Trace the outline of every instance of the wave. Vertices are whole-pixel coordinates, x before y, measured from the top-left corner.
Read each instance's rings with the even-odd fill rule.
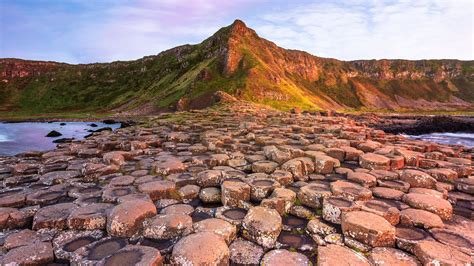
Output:
[[[413,139],[436,142],[444,144],[453,144],[462,145],[470,147],[474,147],[474,134],[470,133],[454,133],[448,132],[450,133],[435,133],[419,135],[404,135],[407,137]]]
[[[5,135],[0,134],[0,142],[6,142],[11,140]]]

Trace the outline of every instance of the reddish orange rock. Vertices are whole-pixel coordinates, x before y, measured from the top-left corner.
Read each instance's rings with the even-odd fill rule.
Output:
[[[377,169],[378,170],[390,170],[390,164],[391,160],[385,156],[373,153],[367,153],[360,156],[359,160],[361,167],[371,170]]]
[[[380,216],[369,212],[361,211],[354,211],[343,214],[342,219],[342,230],[344,234],[353,238],[363,243],[373,247],[394,246],[395,242],[395,227],[390,224],[387,220]]]
[[[400,180],[404,181],[410,184],[410,187],[433,188],[434,188],[436,183],[436,179],[424,172],[418,170],[408,169],[406,170],[405,170],[401,173]]]
[[[451,204],[447,200],[441,199],[431,195],[422,194],[414,193],[410,193],[403,196],[403,201],[409,205],[414,208],[427,210],[440,216],[443,220],[447,220],[451,219],[453,212],[453,208]]]

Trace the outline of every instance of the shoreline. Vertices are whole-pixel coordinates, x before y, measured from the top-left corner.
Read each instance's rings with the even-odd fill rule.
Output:
[[[435,133],[444,133],[448,132],[455,133],[474,133],[474,116],[442,115],[431,115],[427,116],[423,115],[390,115],[384,116],[369,114],[370,115],[351,116],[349,117],[357,121],[366,123],[370,127],[381,130],[387,133],[396,134],[417,135],[421,135]]]

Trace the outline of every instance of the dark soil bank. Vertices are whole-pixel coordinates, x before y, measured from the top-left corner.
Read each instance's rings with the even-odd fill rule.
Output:
[[[459,132],[474,133],[474,118],[472,117],[435,116],[419,116],[415,117],[411,116],[412,117],[385,117],[369,121],[368,122],[369,125],[382,130],[388,133],[397,134],[403,133],[410,135],[419,135],[440,132],[438,133],[447,132]]]

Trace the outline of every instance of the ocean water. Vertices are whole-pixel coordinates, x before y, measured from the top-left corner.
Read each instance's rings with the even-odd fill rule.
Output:
[[[460,145],[466,146],[469,147],[474,147],[474,133],[430,133],[432,134],[415,135],[417,136],[412,135],[408,135],[409,138],[422,140],[435,142],[443,144]]]
[[[23,122],[21,123],[0,123],[0,155],[13,155],[28,151],[43,151],[55,149],[56,145],[53,141],[62,138],[69,138],[82,139],[87,135],[91,133],[87,130],[96,130],[105,127],[109,127],[113,129],[120,127],[120,123],[106,125],[106,124],[100,122],[55,122],[51,123],[43,122]],[[53,138],[45,137],[51,130],[55,130],[63,134],[62,136]],[[97,127],[91,127],[91,123],[97,124]],[[60,125],[60,123],[66,123],[66,125]]]

